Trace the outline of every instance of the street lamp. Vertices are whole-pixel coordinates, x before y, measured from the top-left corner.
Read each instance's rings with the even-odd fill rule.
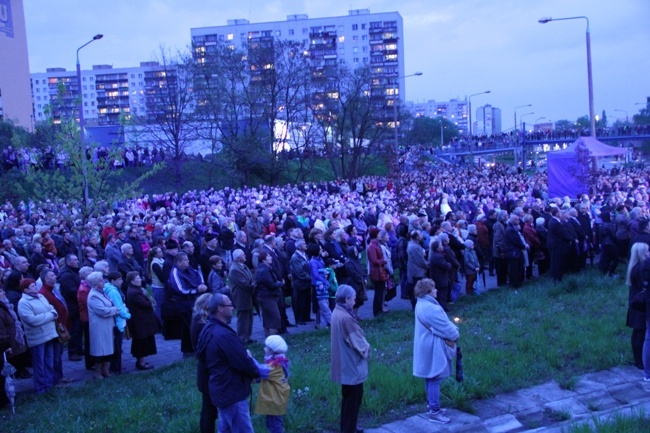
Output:
[[[534,112],[530,112],[525,114],[521,116],[520,115],[520,120],[521,124],[520,127],[523,133],[525,134],[524,127],[524,123],[523,121],[524,117],[535,114]]]
[[[544,117],[540,117],[535,120],[535,123],[536,125],[539,120],[543,120],[547,118]]]
[[[533,105],[531,104],[528,104],[524,105],[516,106],[514,109],[514,127],[513,129],[515,133],[517,129],[517,109],[519,108],[530,107]]]
[[[472,135],[472,122],[471,117],[472,119],[471,99],[474,96],[482,95],[483,94],[488,94],[492,92],[489,90],[473,94],[468,96],[468,102],[469,120],[469,124],[468,131],[470,138]]]
[[[396,156],[399,154],[398,135],[398,120],[397,101],[399,97],[399,93],[395,92],[393,99],[394,123],[394,152]],[[397,78],[397,83],[399,88],[399,80],[415,76],[420,76],[424,74],[421,72],[416,72],[416,73],[400,77]]]
[[[587,23],[586,34],[587,65],[588,73],[588,83],[589,105],[591,133],[591,137],[596,137],[596,125],[594,113],[593,92],[592,67],[591,56],[590,31],[589,19],[585,16],[574,16],[576,17],[554,18],[548,17],[539,19],[538,22],[544,24],[553,21],[585,19]]]
[[[79,51],[83,48],[96,40],[103,38],[103,34],[96,34],[92,39],[77,49],[76,54],[76,64],[77,80],[79,95],[79,105],[78,109],[79,113],[80,139],[81,152],[80,153],[82,158],[85,158],[85,134],[84,127],[83,102],[82,82],[81,75],[81,70],[79,58]],[[89,202],[88,185],[86,171],[86,163],[82,162],[83,171],[84,205],[87,209]]]
[[[615,112],[621,112],[625,113],[626,117],[626,123],[630,122],[629,121],[628,112],[626,110],[618,109],[614,109]]]

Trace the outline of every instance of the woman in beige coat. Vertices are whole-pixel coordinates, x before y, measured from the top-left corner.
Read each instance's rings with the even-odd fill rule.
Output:
[[[95,373],[94,378],[99,379],[110,376],[109,368],[114,349],[113,340],[113,329],[115,325],[115,317],[118,313],[117,309],[103,291],[104,285],[104,281],[102,273],[98,272],[93,272],[86,278],[91,287],[88,297],[87,303],[89,319],[90,343],[90,355],[95,358]]]

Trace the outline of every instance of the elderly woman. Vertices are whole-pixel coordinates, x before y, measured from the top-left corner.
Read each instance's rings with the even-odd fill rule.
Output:
[[[265,336],[278,334],[281,324],[279,305],[279,298],[282,293],[283,281],[279,280],[272,266],[273,257],[266,251],[261,251],[259,255],[259,264],[256,272],[257,298],[262,311],[263,324]]]
[[[33,376],[26,369],[27,362],[29,359],[27,355],[27,345],[25,341],[24,329],[15,311],[13,306],[6,296],[3,288],[2,275],[2,270],[0,270],[0,372],[4,366],[4,358],[1,353],[5,352],[7,357],[18,370],[15,375],[16,378],[28,378]],[[0,375],[0,408],[6,405],[8,401],[5,391],[5,376]]]
[[[95,359],[95,379],[100,379],[111,376],[109,369],[112,356],[114,352],[113,333],[113,329],[115,326],[115,318],[118,314],[118,310],[104,292],[104,281],[102,273],[98,272],[93,272],[87,276],[87,280],[91,287],[87,302],[89,317],[90,349],[90,353]]]
[[[417,300],[415,311],[415,322],[413,360],[413,376],[425,379],[425,384],[428,406],[428,417],[431,422],[446,424],[451,420],[445,416],[445,410],[440,408],[440,385],[443,379],[451,374],[451,362],[455,354],[455,343],[459,337],[459,330],[448,318],[444,310],[436,300],[437,291],[433,280],[426,278],[417,282],[414,290]]]
[[[218,411],[210,399],[209,388],[209,373],[205,359],[199,356],[197,358],[197,387],[202,395],[202,404],[200,416],[200,433],[215,433],[215,423],[218,417]],[[198,347],[199,336],[208,320],[209,315],[208,306],[212,297],[212,293],[205,293],[197,298],[194,307],[190,331],[193,346]]]
[[[353,311],[356,300],[356,292],[351,286],[343,284],[338,287],[335,297],[336,305],[332,316],[331,331],[331,380],[342,385],[342,394],[340,430],[343,433],[354,433],[362,430],[357,425],[359,412],[363,396],[363,384],[368,376],[368,361],[371,349]]]
[[[127,287],[126,300],[126,304],[131,315],[129,322],[129,328],[132,338],[131,351],[131,355],[137,359],[135,365],[138,370],[148,370],[154,368],[151,364],[144,362],[144,358],[157,353],[155,335],[160,329],[160,323],[154,311],[155,301],[143,287],[142,279],[137,272],[128,272],[125,282]]]
[[[34,280],[25,278],[21,283],[23,293],[18,305],[18,314],[24,326],[25,336],[32,355],[34,388],[37,394],[42,394],[54,385],[54,345],[58,335],[56,329],[56,322],[58,315],[54,308],[43,295],[39,293]]]

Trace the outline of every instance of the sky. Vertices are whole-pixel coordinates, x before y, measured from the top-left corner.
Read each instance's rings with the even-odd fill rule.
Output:
[[[407,101],[463,99],[468,95],[490,90],[490,94],[472,97],[472,107],[489,104],[502,110],[502,130],[513,128],[515,107],[530,104],[530,108],[517,108],[517,117],[532,112],[523,119],[528,123],[575,119],[589,113],[588,98],[585,20],[556,21],[545,24],[537,23],[541,17],[561,18],[586,15],[590,22],[595,114],[600,114],[605,110],[609,120],[630,118],[642,108],[650,92],[650,0],[644,0],[418,0],[363,0],[333,1],[311,0],[117,0],[24,0],[30,67],[30,72],[44,72],[47,67],[62,67],[74,71],[76,49],[100,32],[105,37],[84,48],[80,55],[82,68],[88,69],[95,64],[109,64],[116,68],[138,66],[140,62],[154,59],[162,46],[172,49],[183,49],[190,45],[190,28],[226,25],[228,19],[245,18],[251,22],[284,21],[290,14],[306,14],[311,18],[348,15],[350,9],[368,9],[372,12],[400,12],[404,26],[405,73],[423,72],[423,76],[406,78],[405,89]]]

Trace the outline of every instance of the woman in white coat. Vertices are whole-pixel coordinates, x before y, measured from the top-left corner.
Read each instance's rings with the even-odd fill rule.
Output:
[[[38,290],[33,279],[22,279],[21,286],[23,293],[18,303],[18,314],[23,324],[25,335],[32,357],[34,388],[37,394],[43,393],[54,385],[54,343],[58,336],[55,322],[58,317],[56,310]]]
[[[99,379],[110,376],[109,368],[112,355],[114,351],[113,338],[113,329],[115,325],[115,317],[119,312],[104,292],[104,281],[102,273],[98,272],[93,272],[87,276],[87,281],[91,287],[88,297],[87,303],[89,319],[90,343],[90,355],[95,358],[95,373],[94,378]]]
[[[459,337],[458,328],[450,321],[445,312],[436,299],[437,291],[433,280],[426,278],[417,282],[414,289],[417,300],[415,308],[415,321],[413,363],[413,376],[425,378],[425,385],[428,403],[428,417],[431,422],[442,423],[447,423],[451,420],[445,416],[446,411],[440,408],[440,387],[442,380],[451,374],[451,362],[455,355],[456,347],[455,343]]]

